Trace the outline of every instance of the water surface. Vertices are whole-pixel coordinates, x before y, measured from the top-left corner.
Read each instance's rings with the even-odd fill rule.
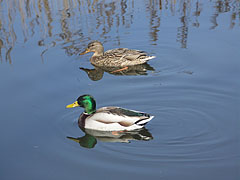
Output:
[[[1,149],[0,178],[4,180],[21,179],[114,179],[198,179],[236,180],[240,178],[240,154],[239,113],[240,101],[239,97],[240,87],[239,80],[240,60],[240,1],[157,1],[153,0],[89,1],[64,0],[26,1],[9,0],[0,2],[0,118],[0,135]],[[77,120],[82,108],[65,109],[65,106],[73,101],[79,96],[86,93],[93,95],[96,99],[98,107],[113,105],[147,112],[155,116],[142,132],[148,139],[139,139],[139,133],[125,134],[118,138],[103,138],[102,134],[89,135],[78,128]],[[91,40],[100,40],[104,45],[105,50],[120,47],[144,50],[157,57],[149,62],[147,66],[117,73],[104,69],[97,69],[89,63],[90,54],[82,56],[78,55]]]

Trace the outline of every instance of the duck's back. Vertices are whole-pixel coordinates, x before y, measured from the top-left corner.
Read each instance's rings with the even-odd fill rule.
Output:
[[[92,63],[97,66],[119,67],[130,66],[135,65],[142,64],[153,58],[156,58],[153,56],[148,56],[146,52],[138,50],[134,50],[125,48],[116,48],[118,49],[114,49],[106,51],[103,56],[97,57],[92,57]]]

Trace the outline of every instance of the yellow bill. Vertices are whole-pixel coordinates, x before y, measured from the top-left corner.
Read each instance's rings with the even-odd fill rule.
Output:
[[[83,55],[87,53],[91,52],[90,49],[87,48],[86,50],[79,54],[82,55]]]
[[[74,141],[78,143],[80,143],[80,140],[76,138],[70,137],[66,137],[69,139]]]
[[[66,108],[72,108],[80,106],[79,105],[77,101],[75,101],[75,102],[66,106]]]

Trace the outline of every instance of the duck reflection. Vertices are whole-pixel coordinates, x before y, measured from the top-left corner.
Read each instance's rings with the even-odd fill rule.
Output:
[[[104,74],[104,72],[106,72],[113,75],[120,76],[131,76],[142,75],[146,75],[149,73],[146,71],[153,71],[154,73],[155,69],[153,67],[146,63],[142,64],[133,66],[129,66],[124,68],[118,67],[100,67],[94,66],[94,68],[92,69],[90,69],[82,67],[78,68],[80,69],[87,73],[88,77],[93,81],[97,81],[102,79]]]
[[[82,129],[83,132],[85,132],[85,135],[81,137],[73,138],[75,137],[67,137],[67,138],[81,144],[79,145],[85,148],[94,148],[97,143],[98,140],[102,142],[114,142],[129,143],[133,140],[144,141],[148,141],[153,139],[153,137],[149,131],[145,128],[141,128],[143,129],[140,129],[132,131],[99,131],[87,129]]]

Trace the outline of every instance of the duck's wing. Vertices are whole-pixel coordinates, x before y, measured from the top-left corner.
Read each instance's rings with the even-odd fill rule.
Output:
[[[107,124],[114,123],[118,123],[122,126],[123,126],[127,127],[135,124],[138,125],[142,126],[144,125],[154,117],[146,113],[132,110],[130,110],[118,107],[104,107],[99,109],[91,116],[91,119],[99,122]]]
[[[107,56],[110,58],[124,59],[129,61],[144,60],[148,60],[154,58],[154,56],[148,56],[148,54],[146,52],[138,50],[134,50],[125,48],[117,48],[119,49],[114,49],[106,51],[105,54]]]

